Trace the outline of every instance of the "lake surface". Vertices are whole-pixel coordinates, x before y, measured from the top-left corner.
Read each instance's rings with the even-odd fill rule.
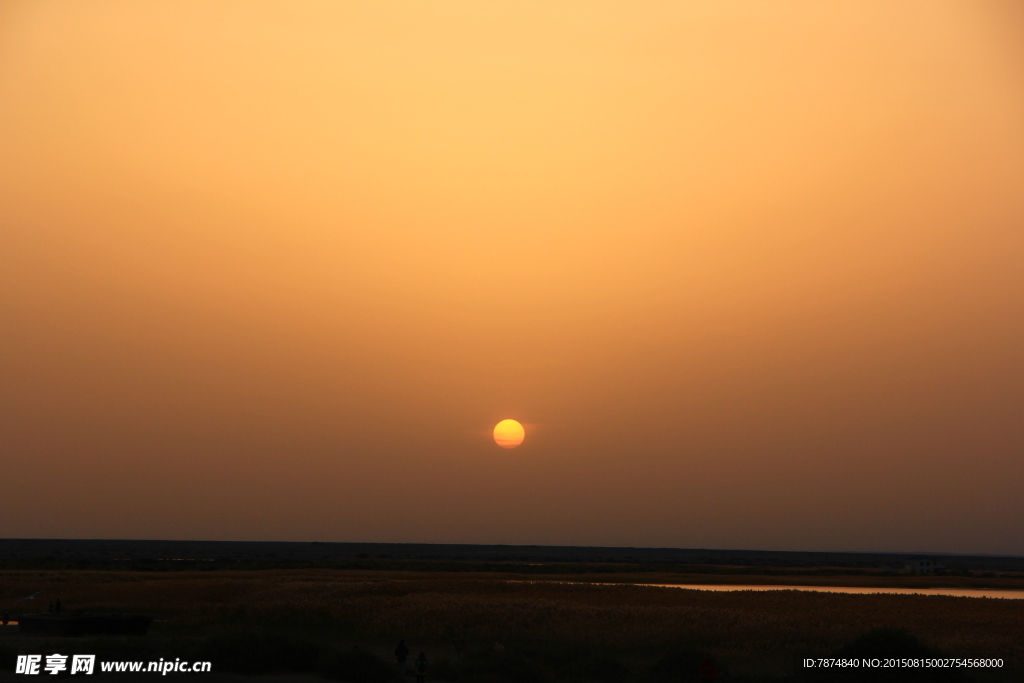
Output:
[[[1024,599],[1024,589],[931,588],[825,586],[795,585],[735,584],[678,584],[611,582],[547,581],[512,580],[511,583],[558,583],[578,585],[623,586],[637,586],[709,591],[799,591],[854,594],[885,594],[934,595],[958,597],[1009,599]]]
[[[632,584],[646,586],[711,591],[765,591],[794,590],[814,592],[857,594],[897,594],[938,595],[958,597],[1016,599],[1024,599],[1024,590],[1001,589],[941,588],[860,587],[826,586],[762,585],[716,585],[694,584]]]

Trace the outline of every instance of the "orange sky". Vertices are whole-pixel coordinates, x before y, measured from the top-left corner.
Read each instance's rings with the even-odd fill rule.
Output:
[[[1023,553],[1024,415],[1024,12],[1013,2],[619,2],[547,0],[400,2],[175,2],[6,2],[0,5],[0,458],[0,536],[458,542]],[[489,435],[502,417],[528,425],[523,447],[501,450]]]

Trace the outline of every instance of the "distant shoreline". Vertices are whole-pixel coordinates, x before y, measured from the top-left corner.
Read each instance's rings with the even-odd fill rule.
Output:
[[[1024,556],[1009,555],[906,552],[845,552],[580,546],[327,542],[79,539],[34,539],[0,538],[0,559],[38,559],[62,554],[89,560],[122,560],[141,559],[162,560],[287,559],[291,560],[390,559],[418,559],[480,561],[594,562],[757,565],[770,566],[805,566],[864,567],[902,563],[919,556],[934,557],[959,568],[1024,570]]]
[[[186,571],[319,569],[416,575],[443,573],[494,578],[498,574],[510,579],[552,579],[610,583],[734,585],[738,584],[832,586],[896,588],[1024,589],[1024,557],[1004,556],[932,555],[941,564],[938,572],[919,575],[903,571],[915,555],[908,554],[682,549],[420,544],[94,540],[48,539],[0,539],[0,570]]]

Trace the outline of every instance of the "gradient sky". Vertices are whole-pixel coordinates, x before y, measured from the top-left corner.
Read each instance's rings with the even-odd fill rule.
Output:
[[[4,2],[0,15],[0,537],[452,542],[1004,553],[1024,553],[1024,11],[1014,2],[665,2],[580,0],[289,2]],[[490,429],[505,417],[527,425],[526,443],[512,451],[495,446]]]

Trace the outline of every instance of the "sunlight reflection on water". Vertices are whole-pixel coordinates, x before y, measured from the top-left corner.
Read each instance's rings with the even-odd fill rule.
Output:
[[[547,581],[512,580],[511,583],[556,583],[578,585],[623,586],[638,586],[721,592],[752,591],[798,591],[855,594],[886,594],[931,595],[958,597],[1010,599],[1024,599],[1024,589],[931,588],[824,586],[792,585],[719,584],[677,584],[610,582]]]
[[[767,591],[794,590],[814,592],[857,594],[896,594],[939,595],[956,597],[1024,599],[1024,590],[933,588],[869,587],[819,586],[765,585],[713,585],[691,584],[630,584],[635,585],[709,591]]]

